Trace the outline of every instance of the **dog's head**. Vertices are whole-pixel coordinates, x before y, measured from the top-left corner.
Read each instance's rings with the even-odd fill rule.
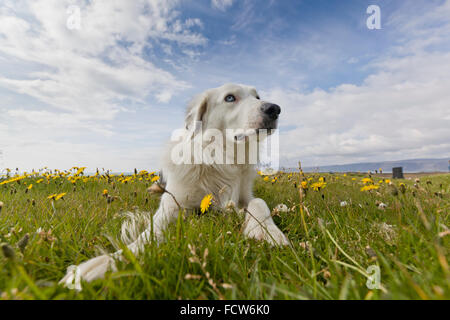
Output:
[[[279,115],[282,110],[278,105],[261,100],[255,88],[249,86],[233,84],[226,84],[220,87],[208,90],[193,99],[188,107],[186,118],[186,129],[194,131],[200,122],[203,129],[217,129],[224,132],[228,129],[234,130],[239,129],[253,131],[257,133],[259,129],[266,129],[269,135],[272,129],[276,129]],[[238,140],[246,136],[242,134],[234,138]]]

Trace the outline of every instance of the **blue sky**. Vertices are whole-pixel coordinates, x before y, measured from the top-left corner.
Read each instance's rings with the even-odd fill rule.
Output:
[[[192,96],[204,90],[228,82],[255,85],[263,99],[279,103],[283,109],[280,120],[282,165],[294,165],[299,159],[306,166],[398,159],[450,156],[450,89],[450,1],[349,1],[177,0],[99,1],[3,0],[0,8],[0,167],[38,168],[44,166],[61,169],[78,165],[128,171],[133,168],[158,168],[161,149],[173,130],[182,126],[185,105]],[[366,25],[368,5],[377,4],[381,11],[381,30],[369,30]],[[70,29],[67,25],[74,5],[80,12],[80,28]]]

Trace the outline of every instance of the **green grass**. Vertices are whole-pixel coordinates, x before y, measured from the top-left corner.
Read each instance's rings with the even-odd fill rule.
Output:
[[[241,233],[243,218],[237,213],[224,214],[212,210],[203,215],[194,214],[184,217],[180,215],[178,221],[167,230],[165,243],[148,245],[144,254],[136,259],[128,256],[129,263],[119,263],[119,272],[107,274],[105,279],[83,284],[81,293],[66,289],[57,284],[70,264],[78,264],[99,254],[100,250],[115,251],[110,239],[118,237],[124,211],[143,210],[154,212],[159,204],[159,196],[148,194],[146,190],[150,183],[145,180],[121,184],[115,176],[110,182],[106,180],[71,183],[64,178],[50,179],[50,183],[36,183],[37,177],[29,178],[0,186],[0,200],[4,203],[0,215],[0,241],[14,250],[14,258],[8,258],[0,253],[0,294],[2,299],[280,299],[450,299],[449,238],[444,232],[449,225],[450,174],[422,177],[416,189],[413,180],[393,181],[396,186],[403,181],[407,187],[405,193],[392,194],[392,187],[382,183],[379,189],[368,192],[361,192],[363,175],[324,174],[327,186],[319,191],[308,190],[301,209],[298,189],[293,184],[300,178],[297,172],[291,177],[283,173],[274,184],[258,177],[255,187],[255,195],[266,200],[271,209],[282,202],[294,210],[274,216],[274,220],[292,243],[292,247],[274,248],[264,243],[246,239]],[[372,265],[380,266],[381,273],[381,289],[367,289],[366,269]],[[23,252],[18,248],[18,243],[27,232],[31,237]],[[54,201],[47,199],[48,195],[67,192],[62,200]],[[102,194],[104,188],[117,198],[110,204]],[[389,206],[383,211],[376,206],[378,200]],[[52,230],[49,236],[35,232],[39,228],[45,232]],[[317,181],[320,175],[305,175]],[[29,192],[24,191],[31,182],[34,186]],[[348,205],[341,208],[340,201],[347,201]]]

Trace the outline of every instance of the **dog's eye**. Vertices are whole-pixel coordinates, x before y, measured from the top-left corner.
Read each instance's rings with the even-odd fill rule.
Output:
[[[225,101],[228,102],[235,102],[236,100],[236,99],[234,95],[228,95],[225,97]]]
[[[256,99],[260,100],[260,97],[258,96],[256,96]]]

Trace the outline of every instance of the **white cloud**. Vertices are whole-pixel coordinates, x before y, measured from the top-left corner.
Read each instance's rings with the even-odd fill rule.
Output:
[[[214,8],[224,11],[229,7],[233,5],[233,0],[211,0],[211,3]]]
[[[345,27],[329,28],[326,22],[320,31],[303,24],[301,37],[277,37],[279,21],[263,32],[254,31],[260,47],[239,50],[242,38],[235,31],[243,30],[264,19],[251,1],[243,2],[241,12],[230,20],[231,31],[215,43],[231,45],[231,55],[222,57],[217,51],[204,52],[208,40],[200,33],[211,27],[198,18],[186,18],[177,11],[178,0],[94,1],[9,0],[1,2],[0,15],[0,115],[0,151],[4,151],[0,165],[26,168],[44,166],[63,168],[75,165],[101,166],[119,170],[128,170],[134,166],[156,169],[159,147],[183,118],[182,110],[171,106],[181,92],[197,93],[200,89],[184,90],[195,84],[188,83],[187,79],[204,88],[232,80],[267,87],[262,97],[282,105],[282,164],[296,164],[299,159],[306,165],[343,163],[357,161],[449,156],[450,46],[450,0],[432,10],[433,4],[427,5],[426,10],[407,4],[383,21],[383,46],[389,45],[383,55],[371,61],[364,72],[371,72],[360,84],[341,84],[331,89],[300,90],[320,85],[322,77],[331,76],[336,83],[336,65],[342,63],[347,68],[354,68],[357,82],[361,73],[361,64],[375,55],[346,47],[345,42],[354,42],[356,32]],[[72,31],[67,28],[67,6],[78,3],[81,14],[81,29]],[[223,12],[234,4],[232,0],[212,0],[210,5]],[[165,55],[156,59],[153,53],[159,50]]]
[[[3,157],[8,164],[13,166],[34,163],[40,159],[56,164],[55,158],[71,161],[76,157],[64,156],[77,150],[89,154],[96,149],[92,137],[89,143],[78,142],[77,137],[90,133],[94,137],[102,136],[107,138],[119,133],[122,129],[117,127],[119,113],[131,109],[133,105],[145,105],[148,98],[164,103],[169,102],[173,96],[191,86],[168,71],[156,65],[145,53],[155,45],[162,44],[166,52],[172,51],[172,47],[179,47],[185,50],[206,44],[206,38],[191,29],[203,27],[200,19],[181,20],[180,15],[176,10],[177,0],[98,1],[22,0],[2,1],[0,9],[0,89],[3,96],[0,106],[3,115],[0,119],[0,150],[4,151]],[[73,12],[67,10],[72,4],[80,7],[80,28],[71,30],[66,25]],[[113,153],[110,149],[101,159]],[[116,157],[116,167],[121,165]],[[98,153],[92,152],[91,160]],[[111,144],[111,141],[96,142]],[[97,150],[106,148],[97,145]],[[22,153],[29,155],[22,159]]]
[[[450,53],[446,48],[450,41],[445,36],[450,25],[450,7],[448,1],[443,6],[423,15],[419,21],[428,22],[434,17],[433,25],[414,24],[406,30],[396,17],[396,22],[403,27],[397,32],[402,45],[395,46],[391,52],[373,62],[371,66],[375,71],[366,78],[361,85],[343,84],[329,90],[317,89],[308,93],[282,89],[269,90],[264,98],[279,103],[282,107],[281,122],[285,130],[280,136],[282,153],[285,165],[295,165],[299,159],[306,165],[320,165],[377,160],[417,158],[429,157],[433,158],[450,156],[450,89]],[[423,40],[429,36],[436,40],[432,44]],[[435,20],[439,11],[440,20]]]
[[[0,77],[0,85],[10,90],[31,96],[56,108],[111,116],[118,111],[115,101],[127,98],[140,101],[149,94],[160,95],[162,91],[167,98],[169,90],[173,94],[189,86],[166,71],[157,67],[143,57],[143,51],[148,44],[147,40],[165,39],[183,45],[203,45],[206,40],[199,34],[192,32],[176,18],[173,9],[176,1],[153,0],[133,2],[124,1],[106,2],[101,1],[83,2],[81,9],[81,30],[69,30],[66,26],[68,16],[66,12],[69,1],[30,1],[9,2],[0,10],[0,52],[7,57],[13,57],[17,65],[29,63],[39,64],[45,68],[39,72],[25,74],[20,78]],[[22,16],[18,15],[18,7]]]

